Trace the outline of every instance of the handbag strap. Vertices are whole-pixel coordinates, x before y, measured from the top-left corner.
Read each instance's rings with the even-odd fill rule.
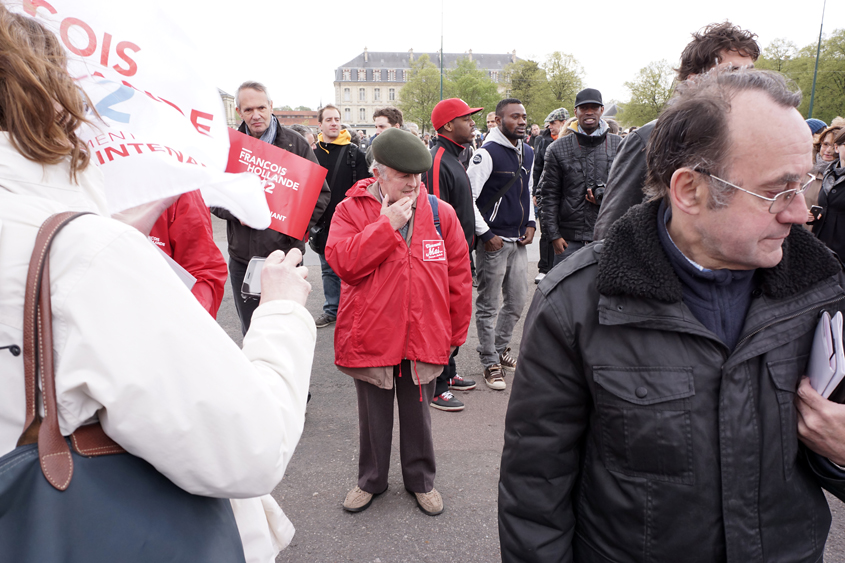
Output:
[[[52,312],[51,307],[49,264],[49,250],[55,235],[71,221],[89,212],[64,212],[49,217],[39,230],[31,258],[27,277],[24,307],[24,344],[23,348],[25,377],[26,411],[24,430],[18,442],[18,446],[37,442],[42,471],[49,482],[58,490],[65,490],[69,484],[73,474],[73,462],[68,444],[60,432],[57,408],[53,354]],[[105,435],[98,423],[89,427],[82,427],[72,435],[75,450],[84,455],[104,455],[123,452],[122,448]],[[43,421],[37,411],[36,400],[38,373],[41,377],[42,399],[45,413]]]

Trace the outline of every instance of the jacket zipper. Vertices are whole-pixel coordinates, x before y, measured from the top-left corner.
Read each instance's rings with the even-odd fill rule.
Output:
[[[845,295],[836,299],[804,309],[787,317],[783,318],[762,326],[741,339],[734,348],[736,351],[743,344],[752,337],[766,329],[771,327],[777,324],[791,320],[814,310],[822,308],[839,302],[845,300]]]
[[[409,290],[407,306],[407,317],[406,340],[404,357],[407,359],[409,349],[409,345],[411,325],[411,303],[410,305],[411,298],[410,293],[412,278],[412,263],[411,248],[409,244],[407,254],[408,258],[409,272]]]

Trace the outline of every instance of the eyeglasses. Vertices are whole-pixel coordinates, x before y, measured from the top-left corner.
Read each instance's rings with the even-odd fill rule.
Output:
[[[777,214],[787,209],[796,195],[804,192],[807,188],[816,178],[811,173],[807,173],[810,179],[799,188],[795,188],[778,193],[772,198],[766,197],[751,191],[742,188],[734,184],[709,173],[708,171],[700,169],[694,169],[695,171],[708,176],[731,187],[764,200],[771,202],[768,211],[773,214]]]

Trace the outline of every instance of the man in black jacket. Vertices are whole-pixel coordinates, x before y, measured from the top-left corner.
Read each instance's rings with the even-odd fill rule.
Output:
[[[560,138],[551,144],[547,152],[539,190],[542,197],[541,219],[544,232],[552,244],[555,253],[554,264],[557,264],[592,240],[593,230],[609,172],[621,140],[619,136],[609,132],[607,124],[601,118],[604,109],[601,94],[597,89],[587,88],[576,94],[575,112],[577,119],[571,126],[575,133]]]
[[[244,335],[248,330],[253,312],[259,306],[259,301],[253,298],[245,299],[241,297],[241,289],[247,266],[252,257],[265,257],[276,250],[286,251],[296,247],[303,253],[305,249],[304,242],[270,229],[256,230],[245,225],[227,210],[216,207],[210,210],[219,218],[227,220],[227,230],[229,259],[229,273],[235,303]],[[317,159],[307,142],[302,136],[281,125],[272,113],[272,102],[265,86],[257,82],[245,82],[238,89],[236,95],[236,111],[243,120],[238,130],[273,145],[316,163]],[[313,226],[321,216],[328,205],[331,195],[328,185],[325,181],[309,223],[309,228]]]
[[[594,242],[554,269],[539,285],[528,314],[507,414],[499,490],[499,528],[503,562],[767,562],[822,561],[831,518],[820,484],[842,498],[845,457],[845,406],[822,399],[803,377],[820,312],[845,309],[845,276],[834,255],[801,226],[807,216],[802,187],[812,164],[812,138],[798,107],[801,98],[777,72],[747,70],[712,73],[681,84],[653,130],[647,154],[649,202],[632,207],[603,241]],[[766,150],[760,150],[759,139],[767,139]]]
[[[367,165],[365,152],[351,141],[350,133],[342,128],[339,108],[329,104],[319,110],[318,117],[321,132],[318,137],[315,152],[318,161],[327,171],[326,179],[331,191],[331,199],[326,210],[316,224],[326,231],[320,235],[327,239],[335,208],[345,197],[347,192],[357,181],[371,177]],[[340,299],[341,284],[340,279],[332,270],[325,258],[324,253],[318,253],[320,257],[322,278],[325,301],[323,305],[323,313],[314,320],[318,329],[335,323]]]
[[[438,134],[431,152],[432,156],[432,168],[422,176],[422,181],[430,193],[450,204],[454,209],[460,222],[469,248],[474,246],[475,218],[476,209],[470,183],[465,170],[458,157],[465,149],[464,145],[473,141],[475,126],[472,115],[483,110],[483,108],[471,108],[462,100],[458,98],[444,99],[436,105],[432,113],[432,124]],[[456,374],[456,366],[454,358],[458,352],[457,348],[452,354],[447,365],[438,377],[431,406],[440,410],[451,411],[459,411],[464,409],[464,404],[451,393],[450,388],[467,391],[476,388],[475,381],[464,378]]]
[[[538,136],[534,145],[535,156],[533,168],[533,176],[535,183],[533,197],[535,208],[535,212],[538,216],[542,201],[538,188],[544,167],[546,149],[556,140],[569,117],[568,109],[561,107],[551,112],[544,121],[545,127],[542,133]],[[540,257],[538,263],[538,274],[535,278],[535,284],[542,280],[554,264],[554,251],[545,229],[542,229],[539,245]]]
[[[607,235],[611,225],[632,206],[643,202],[646,171],[645,150],[655,124],[655,120],[646,124],[627,136],[610,172],[603,202],[596,221],[593,240],[601,240]],[[693,35],[693,39],[682,52],[680,67],[676,69],[678,83],[706,72],[714,67],[731,65],[735,68],[753,67],[761,51],[755,39],[756,35],[726,21],[718,24],[712,24]]]

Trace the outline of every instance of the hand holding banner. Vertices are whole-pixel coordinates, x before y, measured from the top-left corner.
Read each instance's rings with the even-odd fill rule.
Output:
[[[265,183],[264,189],[271,216],[270,228],[297,239],[303,239],[321,191],[327,170],[317,164],[290,152],[237,131],[229,129],[230,148],[228,163],[226,169],[226,173],[250,172],[259,176]]]

